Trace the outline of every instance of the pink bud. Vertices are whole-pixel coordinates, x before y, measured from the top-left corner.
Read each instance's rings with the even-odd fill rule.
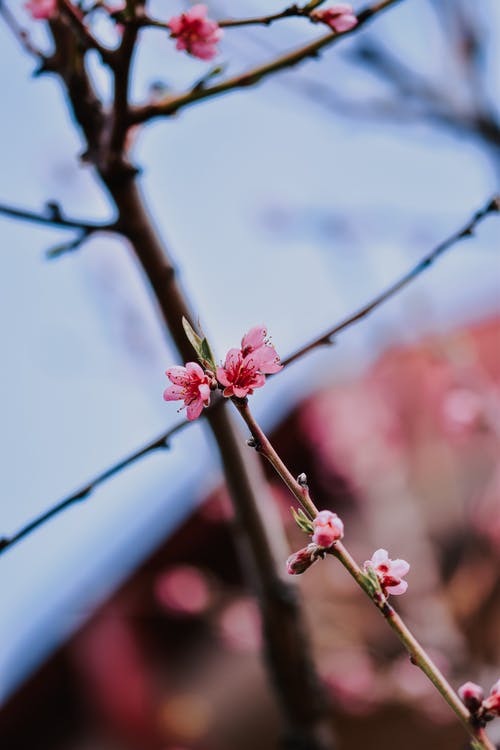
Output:
[[[322,548],[330,548],[334,543],[342,538],[344,534],[344,525],[338,515],[327,510],[324,510],[319,512],[313,522],[313,526],[314,532],[312,536],[312,542]]]
[[[297,575],[304,572],[314,563],[317,558],[316,552],[318,547],[314,544],[309,544],[308,546],[299,550],[291,555],[287,560],[287,572],[291,575]]]
[[[471,713],[476,713],[480,708],[484,698],[484,693],[482,688],[478,685],[472,682],[468,681],[461,686],[458,690],[459,697]]]
[[[495,716],[500,716],[500,679],[492,686],[489,697],[483,702],[483,707],[486,712]]]
[[[339,33],[347,32],[353,28],[358,24],[358,20],[351,5],[342,3],[343,4],[337,4],[329,8],[316,10],[311,13],[312,20],[321,22],[327,24],[334,32]]]

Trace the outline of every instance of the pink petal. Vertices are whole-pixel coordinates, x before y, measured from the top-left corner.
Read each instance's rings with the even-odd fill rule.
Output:
[[[210,387],[206,384],[200,384],[202,385],[198,386],[198,391],[200,395],[200,397],[203,401],[205,405],[209,405],[208,404],[210,400]]]
[[[402,559],[396,559],[391,562],[390,569],[390,574],[397,578],[401,578],[405,576],[409,572],[410,568],[410,564],[406,561]]]
[[[401,581],[398,585],[394,586],[391,586],[387,588],[387,592],[392,595],[398,595],[403,594],[407,591],[408,585],[409,584],[405,581]]]
[[[196,399],[187,405],[186,413],[188,420],[193,420],[199,417],[203,409],[203,401],[200,399]]]
[[[224,397],[228,398],[232,397],[233,393],[233,389],[234,390],[232,385],[230,385],[224,389],[223,394]]]
[[[186,368],[182,366],[174,366],[167,369],[166,373],[167,377],[171,380],[171,382],[177,385],[187,385],[189,381],[188,373]]]
[[[235,385],[233,389],[235,397],[242,398],[244,397],[249,393],[250,389],[248,388],[244,388],[236,386]]]
[[[217,51],[216,47],[204,41],[200,41],[191,42],[190,50],[191,54],[203,60],[211,60],[217,55]]]
[[[216,372],[216,376],[218,381],[221,385],[226,386],[226,387],[231,385],[231,382],[228,377],[225,369],[221,367],[217,367]]]
[[[172,385],[165,389],[164,394],[163,392],[163,397],[165,401],[171,401],[183,399],[185,394],[185,388],[179,385]]]
[[[382,548],[376,550],[373,555],[370,562],[376,567],[381,564],[387,564],[389,560],[388,551]]]
[[[258,348],[264,345],[264,340],[267,335],[267,329],[263,326],[255,326],[246,333],[243,337],[241,341],[241,348],[244,350],[248,348],[253,350]]]
[[[230,371],[234,370],[240,366],[242,359],[241,353],[239,349],[233,348],[227,352],[225,363],[225,369]]]
[[[194,4],[190,9],[185,15],[191,20],[205,20],[207,13],[207,6],[204,4]]]
[[[190,375],[194,375],[201,380],[205,378],[205,374],[203,370],[200,365],[195,362],[187,362],[186,365],[186,369]]]

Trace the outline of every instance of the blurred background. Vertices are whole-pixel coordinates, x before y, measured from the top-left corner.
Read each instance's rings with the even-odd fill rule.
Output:
[[[325,54],[252,89],[198,105],[135,134],[134,155],[154,217],[180,267],[183,281],[219,358],[254,324],[266,323],[282,356],[360,306],[466,221],[497,190],[500,163],[499,58],[500,7],[493,1],[407,0]],[[93,495],[0,556],[0,737],[7,750],[194,750],[275,749],[280,732],[278,712],[262,666],[258,609],[245,580],[234,541],[234,524],[213,449],[200,423],[174,438],[170,452],[151,455],[98,488]],[[399,296],[341,336],[336,345],[294,364],[253,396],[252,405],[294,473],[305,471],[317,504],[342,514],[353,553],[361,563],[379,546],[410,561],[409,592],[395,604],[455,686],[469,678],[488,688],[499,676],[500,581],[500,220],[493,215]],[[161,331],[149,293],[127,246],[110,236],[96,235],[77,251],[49,261],[46,253],[75,235],[0,217],[0,333],[3,351],[1,424],[2,488],[0,536],[8,536],[41,511],[178,420],[174,405],[163,403],[164,370],[177,359]],[[453,750],[467,744],[450,711],[410,663],[381,619],[332,559],[298,578],[319,671],[329,691],[339,750],[376,746]],[[56,200],[70,217],[106,221],[111,211],[90,169],[79,162],[82,149],[56,79],[32,77],[33,65],[0,23],[0,79],[4,100],[0,129],[0,202],[37,211]],[[135,70],[134,96],[140,102],[167,89],[192,85],[208,67],[179,54],[163,32],[145,31]],[[290,19],[268,28],[227,30],[220,52],[227,71],[243,70],[318,34],[303,21]],[[213,17],[245,16],[284,8],[276,1],[209,6]],[[289,516],[290,497],[269,477],[293,550],[305,544]],[[43,46],[44,28],[30,22],[19,1],[8,6]],[[150,12],[166,19],[184,6],[156,1]],[[96,32],[112,43],[115,29],[96,13]],[[105,98],[110,83],[93,60],[93,73]]]

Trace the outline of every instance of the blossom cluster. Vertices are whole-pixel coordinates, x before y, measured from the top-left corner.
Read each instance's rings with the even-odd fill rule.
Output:
[[[485,722],[500,716],[500,679],[491,688],[489,696],[485,699],[483,689],[478,685],[472,682],[466,682],[458,690],[459,696],[472,715]]]
[[[228,351],[224,364],[211,370],[207,366],[204,370],[197,362],[189,362],[184,366],[175,366],[167,369],[166,374],[172,384],[164,390],[163,398],[167,401],[183,400],[188,420],[193,420],[199,417],[204,407],[210,404],[210,392],[219,386],[226,398],[234,397],[243,398],[252,394],[254,390],[265,385],[266,375],[277,373],[282,369],[277,352],[268,339],[266,327],[256,326],[243,336],[240,348],[233,348]]]

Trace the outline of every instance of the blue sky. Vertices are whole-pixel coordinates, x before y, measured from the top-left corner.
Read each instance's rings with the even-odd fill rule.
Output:
[[[357,307],[471,215],[495,189],[494,170],[476,145],[420,124],[401,126],[336,117],[297,93],[288,85],[294,76],[327,81],[362,98],[376,85],[367,75],[345,62],[349,41],[324,56],[257,88],[201,104],[166,122],[157,122],[138,135],[134,158],[144,168],[143,187],[156,220],[182,270],[182,280],[220,357],[253,324],[265,322],[279,351],[284,354]],[[128,248],[115,239],[97,235],[78,252],[48,263],[43,252],[69,235],[0,218],[0,334],[3,347],[1,433],[3,499],[0,508],[0,535],[9,533],[100,470],[177,420],[175,405],[163,403],[164,368],[176,360],[164,338],[142,278]],[[189,510],[200,478],[215,483],[218,469],[202,426],[196,426],[176,439],[172,453],[152,456],[98,490],[88,502],[74,508],[0,558],[3,609],[0,624],[0,701]],[[474,239],[456,248],[410,290],[343,337],[333,350],[318,352],[272,381],[253,399],[262,419],[270,424],[315,384],[352,376],[389,343],[405,341],[498,311],[500,221],[491,217]],[[81,145],[68,117],[58,83],[49,77],[30,79],[32,65],[0,24],[0,84],[4,99],[0,131],[0,201],[37,210],[48,200],[58,200],[68,215],[105,220],[110,210],[89,169],[77,166]],[[409,0],[375,23],[371,30],[435,77],[447,76],[432,16],[424,0]],[[173,51],[171,42],[158,32],[149,33],[138,61],[134,91],[139,99],[153,79],[188,84],[206,68]],[[318,32],[294,21],[253,33],[228,31],[221,55],[235,68],[270,57],[257,40],[285,49]],[[244,4],[240,15],[283,7],[276,2]],[[165,2],[154,3],[157,15],[166,16]],[[198,467],[192,465],[193,450],[199,457]],[[499,16],[493,2],[484,4]]]

